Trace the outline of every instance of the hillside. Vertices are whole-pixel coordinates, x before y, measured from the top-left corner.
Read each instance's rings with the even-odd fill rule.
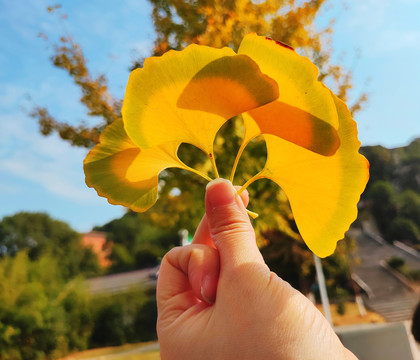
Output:
[[[418,248],[420,244],[420,138],[416,138],[407,146],[390,149],[380,146],[370,146],[362,147],[361,151],[368,159],[370,163],[370,179],[367,188],[362,197],[363,203],[366,204],[365,211],[361,213],[361,216],[369,215],[375,220],[379,230],[387,241],[399,240]]]

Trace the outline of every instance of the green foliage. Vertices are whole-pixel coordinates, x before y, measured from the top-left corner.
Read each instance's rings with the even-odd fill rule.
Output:
[[[405,149],[402,160],[404,164],[408,164],[413,162],[417,163],[420,159],[420,138],[417,138],[412,141]]]
[[[392,268],[394,269],[398,269],[404,266],[405,264],[405,260],[399,257],[393,256],[387,260],[387,264]]]
[[[407,264],[406,263],[404,259],[397,257],[394,256],[388,259],[387,260],[387,264],[392,268],[397,271],[404,276],[409,280],[417,282],[420,281],[420,269],[413,269]]]
[[[302,292],[307,293],[314,280],[313,265],[313,256],[302,240],[295,239],[278,230],[272,230],[264,232],[264,237],[267,241],[266,245],[261,248],[261,252],[267,264],[273,272],[277,273],[281,278],[288,282],[294,287],[300,289]]]
[[[47,214],[41,213],[20,212],[12,216],[5,216],[0,223],[0,245],[3,249],[2,252],[11,255],[15,255],[19,250],[28,249],[30,258],[35,259],[48,247],[58,252],[60,248],[76,242],[79,235],[66,224],[60,221],[51,219]],[[54,238],[54,244],[50,241]]]
[[[348,299],[349,294],[345,289],[339,288],[336,291],[336,297],[337,313],[340,315],[344,315],[346,312],[346,302]]]
[[[60,266],[62,274],[66,279],[70,279],[79,274],[92,275],[97,275],[100,271],[99,264],[96,255],[91,250],[82,247],[80,241],[80,235],[69,227],[67,223],[52,219],[48,214],[40,213],[21,212],[14,215],[5,217],[0,222],[0,256],[13,256],[22,250],[27,251],[29,258],[34,261],[40,259],[43,255],[48,253],[52,256],[60,259]]]
[[[158,265],[163,256],[165,252],[162,248],[153,244],[146,244],[138,249],[135,255],[135,264],[137,269],[145,268],[149,268]],[[179,237],[176,238],[179,239]]]
[[[420,227],[420,194],[412,190],[406,190],[400,195],[398,200],[399,208],[399,215],[414,222],[419,229]]]
[[[396,163],[392,154],[390,150],[381,146],[369,146],[361,148],[361,153],[369,160],[370,166],[369,172],[370,174],[370,183],[369,181],[368,186],[378,181],[390,181],[393,177]]]
[[[109,346],[115,346],[124,344],[126,340],[124,329],[124,318],[123,309],[121,303],[113,302],[101,308],[96,315],[95,324],[90,341],[92,347]]]
[[[109,258],[112,262],[112,267],[108,270],[112,273],[122,272],[151,267],[157,265],[166,252],[171,248],[180,244],[180,238],[176,231],[164,230],[154,224],[149,220],[136,213],[129,211],[125,215],[106,224],[100,227],[96,227],[95,230],[107,232],[107,240],[112,246],[112,251]]]
[[[139,290],[134,290],[112,296],[95,298],[94,323],[94,327],[90,339],[90,347],[97,347],[121,345],[127,342],[135,342],[153,340],[157,337],[155,328],[157,319],[156,300],[154,296],[150,296],[141,289]]]
[[[401,189],[405,189],[412,190],[420,194],[420,151],[417,146],[411,146],[416,140],[415,141],[408,146],[402,156],[401,166],[397,169],[398,173],[398,182]],[[420,139],[417,140],[420,144]]]
[[[418,228],[414,222],[409,219],[402,217],[396,217],[390,222],[386,235],[387,235],[387,239],[392,240],[407,241],[411,243],[418,243],[420,239],[420,233]]]
[[[354,238],[346,237],[344,241],[338,242],[336,251],[330,256],[322,260],[322,263],[328,291],[328,293],[332,298],[339,299],[343,291],[350,293],[354,293],[353,280],[351,280],[352,267],[357,263],[358,259],[355,258],[355,251],[357,248],[357,243]]]
[[[140,311],[138,311],[134,319],[133,327],[133,331],[136,336],[135,340],[147,341],[156,340],[157,336],[156,332],[157,312],[156,296],[150,296],[144,304]]]
[[[155,238],[160,235],[161,231],[157,228],[152,226],[140,218],[139,218],[138,214],[131,211],[128,211],[125,215],[118,219],[113,220],[103,226],[97,227],[94,230],[107,232],[107,241],[111,242],[114,244],[118,244],[131,249],[146,238]]]
[[[21,251],[14,257],[6,257],[0,260],[0,358],[5,360],[20,359],[24,360],[41,359],[48,357],[54,358],[63,355],[69,350],[78,349],[85,349],[87,344],[84,339],[90,331],[90,323],[86,321],[78,321],[80,312],[84,312],[85,317],[89,319],[89,313],[86,309],[88,296],[79,279],[66,284],[60,270],[59,261],[50,254],[46,254],[35,260],[30,259],[27,251]]]
[[[397,213],[397,194],[395,189],[390,182],[383,181],[377,181],[371,185],[370,189],[368,193],[368,198],[373,202],[371,209],[376,221],[379,228],[383,234],[387,234],[388,227],[392,220],[396,217]]]
[[[65,223],[52,219],[46,214],[19,213],[13,216],[5,217],[0,223],[0,246],[3,250],[0,260],[0,360],[14,360],[53,359],[62,357],[72,351],[87,349],[90,346],[104,346],[155,339],[156,308],[154,295],[150,296],[141,289],[110,297],[92,298],[87,291],[83,276],[98,274],[99,265],[96,255],[81,246],[80,236]],[[115,245],[114,257],[119,256],[119,265],[127,263],[131,266],[155,265],[158,257],[174,242],[174,238],[163,232],[147,224],[139,227],[136,214],[129,214],[125,217],[106,225],[115,241],[121,241]],[[136,252],[130,253],[125,245],[136,247]],[[151,242],[148,236],[153,236],[158,240]]]
[[[31,260],[26,251],[19,251],[15,257],[6,257],[0,260],[0,360],[13,360],[54,359],[62,357],[72,351],[84,350],[92,346],[120,345],[126,342],[136,342],[156,339],[155,323],[157,318],[156,301],[154,295],[147,294],[143,289],[139,289],[108,297],[92,298],[87,291],[83,278],[77,278],[67,282],[61,272],[60,260],[50,254],[45,254],[36,260]]]
[[[420,281],[420,270],[418,269],[414,269],[416,270],[411,270],[410,273],[410,278],[415,281],[418,282]]]
[[[118,244],[112,246],[112,251],[108,258],[111,260],[112,264],[108,272],[115,273],[124,272],[133,270],[134,268],[135,261],[133,253],[125,246]]]
[[[370,163],[370,172],[371,180],[367,190],[363,197],[367,202],[378,226],[384,237],[387,241],[400,240],[405,241],[414,245],[419,243],[420,225],[420,139],[415,139],[408,146],[392,149],[387,149],[380,146],[364,147],[361,151],[368,159]]]
[[[375,218],[377,224],[382,233],[388,241],[399,240],[408,241],[412,243],[419,243],[420,205],[420,195],[411,190],[407,190],[399,195],[391,183],[384,181],[377,181],[371,185],[370,189],[367,196],[372,202],[371,211]]]

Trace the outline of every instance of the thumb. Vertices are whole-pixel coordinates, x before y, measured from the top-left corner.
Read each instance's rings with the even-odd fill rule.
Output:
[[[206,211],[210,235],[216,248],[219,250],[221,266],[225,268],[251,262],[264,262],[256,244],[254,230],[251,224],[245,207],[240,197],[230,181],[220,178],[212,181],[207,185],[205,201]]]

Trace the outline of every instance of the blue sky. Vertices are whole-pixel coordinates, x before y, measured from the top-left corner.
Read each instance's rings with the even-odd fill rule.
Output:
[[[85,185],[82,164],[86,150],[71,147],[56,136],[42,137],[38,132],[37,124],[27,114],[35,104],[48,107],[53,115],[69,122],[76,122],[82,119],[90,121],[78,100],[80,96],[79,90],[65,73],[53,67],[48,60],[54,49],[37,35],[42,31],[53,41],[63,33],[69,33],[81,44],[94,75],[107,74],[111,93],[118,98],[122,98],[128,77],[128,68],[133,60],[149,54],[154,35],[150,17],[150,6],[146,1],[138,0],[84,0],[63,1],[62,11],[69,16],[64,22],[47,13],[46,7],[53,3],[47,0],[0,0],[0,218],[21,211],[43,211],[58,219],[68,222],[74,228],[82,233],[123,214],[123,207],[110,205]],[[332,43],[335,61],[353,70],[354,78],[353,98],[365,90],[369,95],[369,101],[364,110],[356,115],[362,145],[380,144],[389,147],[405,145],[420,134],[420,26],[418,22],[420,11],[420,0],[358,0],[345,2],[329,1],[335,6],[327,6],[318,22],[319,26],[327,24],[332,16],[336,18]]]

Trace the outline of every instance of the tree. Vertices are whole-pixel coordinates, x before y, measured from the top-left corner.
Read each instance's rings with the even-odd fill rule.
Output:
[[[397,215],[397,194],[394,188],[391,183],[384,181],[377,181],[371,185],[370,189],[367,196],[372,202],[372,212],[374,216],[379,229],[383,234],[387,233],[388,227],[391,222]]]
[[[113,220],[106,224],[100,227],[96,227],[95,230],[107,232],[107,241],[112,250],[109,258],[113,262],[109,271],[115,273],[156,266],[167,251],[171,248],[180,244],[180,238],[178,234],[169,232],[163,230],[144,218],[139,218],[138,214],[129,211],[120,218]]]
[[[391,241],[396,240],[403,241],[407,241],[412,244],[417,244],[420,240],[420,232],[418,228],[414,222],[409,219],[401,217],[396,217],[390,223],[386,234],[388,239]]]
[[[401,155],[401,167],[397,170],[399,170],[399,177],[402,189],[410,189],[420,194],[420,138],[417,138],[410,143],[407,147],[403,148],[403,152]]]
[[[126,338],[124,328],[124,321],[123,316],[124,316],[122,304],[118,302],[114,302],[102,308],[96,316],[95,323],[90,341],[92,347],[107,346],[116,346],[124,344],[126,342]]]
[[[399,208],[399,212],[400,216],[410,220],[416,224],[419,229],[420,227],[420,194],[412,190],[407,190],[400,194],[398,201]]]
[[[98,274],[100,269],[97,257],[90,249],[84,248],[81,245],[80,235],[72,229],[66,223],[53,219],[48,215],[44,213],[21,212],[14,215],[5,217],[0,222],[0,256],[14,256],[19,252],[26,249],[31,260],[38,260],[42,255],[48,253],[60,260],[60,266],[66,279],[69,279],[79,274],[92,275]]]
[[[90,339],[90,347],[114,346],[123,344],[126,342],[134,342],[156,340],[156,321],[157,317],[156,300],[154,295],[149,295],[145,289],[138,289],[131,289],[123,293],[114,294],[111,296],[102,296],[95,299],[94,310],[94,325]]]
[[[393,177],[393,173],[396,164],[393,156],[391,151],[385,147],[379,146],[369,146],[361,148],[361,153],[366,156],[369,161],[370,167],[369,171],[370,175],[370,180],[368,186],[376,181],[382,180],[385,181],[391,181]]]
[[[328,83],[340,98],[347,100],[351,86],[351,72],[331,62],[331,49],[325,45],[331,32],[330,28],[316,31],[314,22],[327,0],[269,0],[265,1],[239,0],[194,0],[190,1],[160,0],[149,0],[153,7],[152,14],[156,34],[153,55],[160,55],[171,49],[179,50],[191,43],[220,47],[227,46],[237,49],[242,37],[249,32],[255,32],[289,44],[302,54],[311,58],[320,69],[320,80]],[[31,115],[38,120],[42,134],[46,135],[56,132],[65,140],[76,146],[92,147],[98,140],[98,136],[105,126],[121,116],[121,100],[113,98],[109,93],[104,75],[95,79],[91,74],[81,48],[67,35],[56,45],[52,59],[54,66],[66,70],[83,94],[80,100],[87,108],[90,116],[101,117],[101,124],[91,127],[84,123],[74,126],[54,118],[47,108],[36,107]],[[203,204],[205,181],[177,169],[165,171],[161,176],[158,204],[141,216],[149,219],[159,226],[173,231],[183,228],[194,231],[204,211]],[[259,181],[250,187],[251,209],[260,213],[261,220],[254,222],[261,244],[281,238],[277,236],[265,238],[268,230],[279,229],[292,238],[299,237],[285,194],[271,181]],[[225,124],[215,141],[215,151],[220,175],[227,177],[234,161],[235,149],[239,148],[243,133],[242,119],[238,116]],[[239,182],[252,176],[263,166],[266,152],[265,145],[260,138],[248,146],[240,162],[235,180]],[[198,149],[186,145],[180,147],[179,156],[187,164],[206,173],[212,168]],[[351,107],[352,112],[359,111],[367,95],[362,94]],[[138,59],[131,68],[141,67],[144,59]],[[223,151],[228,140],[231,151]]]
[[[179,50],[192,43],[217,47],[229,46],[236,50],[243,36],[252,31],[286,43],[312,59],[320,70],[320,80],[330,82],[338,96],[344,100],[348,100],[349,91],[352,87],[351,72],[336,64],[331,63],[331,49],[325,45],[332,30],[328,28],[319,31],[315,30],[314,21],[327,0],[307,0],[302,2],[293,0],[268,0],[263,2],[248,0],[203,0],[185,1],[163,0],[149,0],[153,7],[152,14],[156,35],[155,45],[153,55],[160,55],[171,49]],[[121,117],[122,99],[114,99],[108,90],[105,74],[95,78],[91,74],[81,48],[70,36],[63,36],[55,47],[54,54],[51,58],[53,65],[66,71],[80,89],[82,94],[80,101],[88,109],[88,115],[102,118],[102,122],[96,126],[90,127],[85,123],[74,126],[56,119],[50,114],[47,108],[35,107],[31,115],[38,120],[42,134],[46,135],[56,132],[65,140],[76,146],[90,147],[97,142],[100,133],[106,125]],[[354,112],[359,111],[367,98],[365,94],[361,94],[351,107]],[[143,58],[133,63],[132,68],[141,67]],[[57,7],[48,7],[49,12],[57,11]]]
[[[91,330],[91,311],[88,305],[88,294],[82,281],[76,280],[66,283],[59,264],[60,260],[50,254],[44,254],[34,261],[29,258],[27,251],[23,250],[13,257],[8,256],[0,259],[0,358],[7,360],[19,359],[26,360],[63,357],[69,351],[86,349],[88,340]]]
[[[263,246],[261,251],[267,264],[271,270],[278,274],[281,274],[282,279],[286,281],[294,287],[301,290],[304,293],[308,293],[314,280],[313,257],[311,253],[299,237],[293,238],[278,230],[271,230],[264,233],[264,236],[267,240],[267,245]]]

